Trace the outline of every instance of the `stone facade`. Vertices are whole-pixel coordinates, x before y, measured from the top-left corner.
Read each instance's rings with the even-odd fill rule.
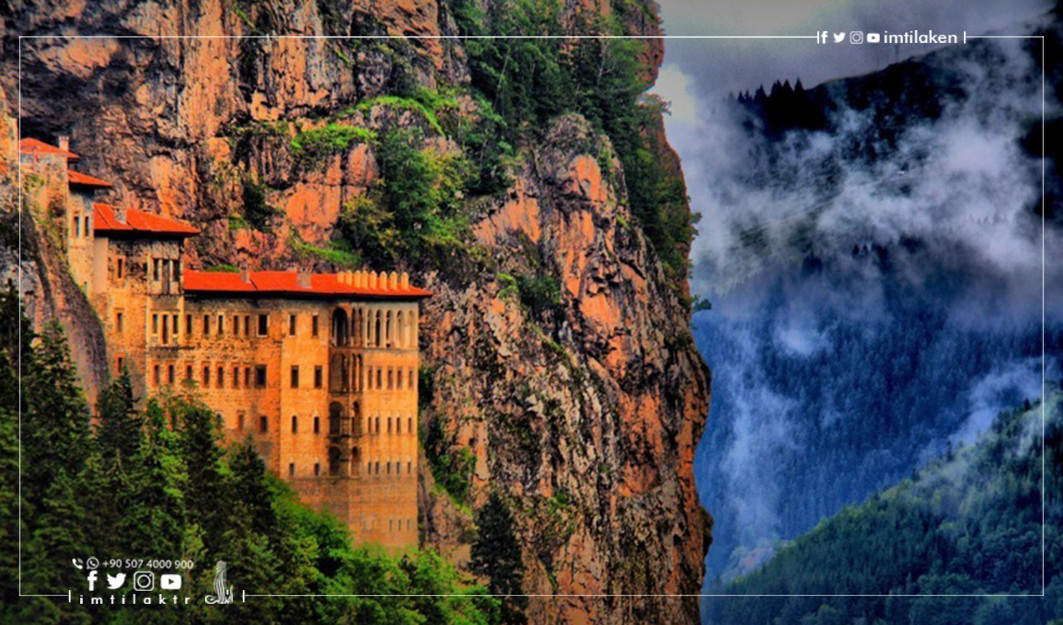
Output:
[[[38,177],[33,204],[60,211],[70,268],[103,322],[111,372],[128,372],[137,398],[177,388],[190,388],[220,414],[229,440],[251,439],[269,468],[289,483],[307,505],[328,509],[349,526],[356,540],[399,550],[417,544],[417,439],[419,301],[430,293],[410,286],[408,275],[355,272],[313,275],[295,271],[212,273],[185,269],[183,262],[184,241],[199,231],[178,220],[93,202],[92,192],[105,182],[75,173],[77,183],[70,181],[68,149],[45,146],[23,155],[23,167]]]

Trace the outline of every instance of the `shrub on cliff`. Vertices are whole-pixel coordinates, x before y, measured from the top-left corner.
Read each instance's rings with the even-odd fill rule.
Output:
[[[469,162],[460,154],[442,153],[431,147],[420,147],[424,139],[416,130],[395,130],[383,135],[375,154],[383,176],[380,184],[367,195],[347,204],[339,220],[340,233],[369,264],[389,266],[402,261],[416,265],[445,257],[449,251],[464,248],[464,231],[467,227],[463,198],[470,179]]]
[[[376,135],[373,131],[363,128],[337,123],[330,123],[322,127],[300,132],[292,139],[290,145],[294,157],[305,158],[330,154],[346,151],[355,142],[368,143],[376,139]]]

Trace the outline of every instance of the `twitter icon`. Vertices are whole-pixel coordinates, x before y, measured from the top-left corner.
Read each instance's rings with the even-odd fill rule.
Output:
[[[847,34],[843,32],[841,33],[834,33],[834,41],[835,43],[839,43],[845,40],[846,35]]]
[[[119,588],[124,584],[126,577],[126,573],[119,573],[113,576],[109,574],[106,575],[108,588],[112,590]]]

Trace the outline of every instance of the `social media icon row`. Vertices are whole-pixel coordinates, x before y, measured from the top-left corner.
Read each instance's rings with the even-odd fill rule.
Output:
[[[149,592],[155,589],[155,576],[153,571],[138,571],[133,574],[133,590],[139,592]],[[159,579],[159,588],[165,590],[179,590],[182,585],[182,577],[178,574],[162,574]],[[119,573],[112,575],[108,573],[105,578],[108,590],[116,590],[123,586],[127,577],[125,573]],[[87,575],[88,588],[90,592],[95,591],[98,578],[98,572],[94,570]]]
[[[865,33],[861,31],[852,31],[848,33],[842,32],[831,33],[830,31],[821,31],[816,34],[817,43],[824,44],[829,43],[831,34],[833,37],[833,43],[842,43],[848,38],[849,42],[853,44],[874,43],[881,43],[881,33],[867,33],[865,38]]]

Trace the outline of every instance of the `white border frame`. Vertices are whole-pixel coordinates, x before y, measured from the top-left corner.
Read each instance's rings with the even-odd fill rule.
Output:
[[[397,39],[456,40],[481,39],[560,39],[571,40],[594,39],[669,40],[768,39],[810,39],[819,42],[818,35],[585,35],[564,36],[544,35],[489,36],[435,35],[418,36],[386,35],[352,36],[304,35],[260,35],[44,35],[18,35],[18,101],[17,136],[15,141],[16,161],[18,169],[18,295],[22,302],[22,241],[23,185],[21,161],[17,144],[22,137],[22,41],[47,39],[62,40],[88,39],[129,40],[217,39],[232,40],[249,39],[348,40],[373,39],[380,40]],[[1046,456],[1045,445],[1046,423],[1046,334],[1045,330],[1046,226],[1045,178],[1046,174],[1045,130],[1046,70],[1045,61],[1045,37],[1041,35],[968,35],[964,31],[963,44],[975,39],[1040,39],[1042,79],[1041,84],[1042,131],[1041,135],[1042,253],[1042,334],[1041,372],[1042,376],[1042,471],[1041,490],[1042,514],[1042,589],[1040,594],[733,594],[698,593],[684,594],[531,594],[522,596],[538,598],[632,598],[779,597],[919,598],[923,597],[1044,598],[1046,589]],[[18,582],[19,597],[70,597],[71,590],[66,594],[22,594],[22,473],[21,469],[22,415],[21,409],[22,383],[21,323],[19,327],[18,450]],[[427,594],[248,594],[243,597],[321,597],[325,598],[438,597],[504,597],[508,595]]]

